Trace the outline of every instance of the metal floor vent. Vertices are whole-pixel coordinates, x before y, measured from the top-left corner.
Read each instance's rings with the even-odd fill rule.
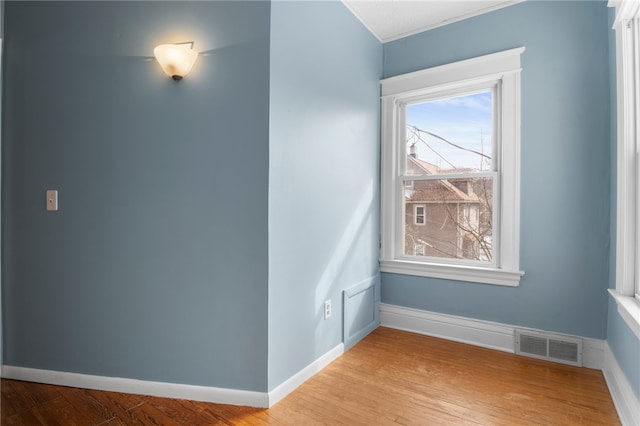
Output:
[[[516,330],[515,337],[515,346],[516,354],[552,361],[575,366],[582,366],[582,339],[554,334],[544,333],[526,330]]]

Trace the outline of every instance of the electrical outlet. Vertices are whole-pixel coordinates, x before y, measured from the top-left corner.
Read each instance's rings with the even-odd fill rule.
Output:
[[[331,300],[329,299],[324,302],[324,319],[326,320],[331,317]]]
[[[56,190],[47,190],[46,193],[46,210],[49,211],[57,211],[58,209],[58,191]]]

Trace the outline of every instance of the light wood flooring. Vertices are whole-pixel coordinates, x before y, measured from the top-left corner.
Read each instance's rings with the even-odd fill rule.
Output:
[[[269,410],[63,387],[7,380],[1,380],[1,425],[263,425],[483,425],[620,425],[619,420],[601,372],[558,364],[381,327]]]

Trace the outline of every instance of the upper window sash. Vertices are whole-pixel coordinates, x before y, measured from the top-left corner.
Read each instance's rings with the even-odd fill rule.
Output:
[[[457,82],[453,84],[448,84],[445,88],[437,87],[428,87],[412,91],[411,94],[404,94],[393,96],[396,101],[396,119],[398,123],[405,123],[405,125],[398,125],[397,130],[396,143],[401,144],[397,147],[399,150],[397,170],[400,177],[411,176],[406,173],[406,158],[408,154],[405,142],[407,138],[406,115],[406,108],[412,105],[444,99],[469,95],[485,92],[491,92],[494,100],[492,113],[494,122],[493,129],[498,130],[501,126],[499,104],[496,100],[500,99],[501,95],[500,84],[502,80],[496,80],[496,75],[490,75],[475,79],[478,83],[465,83]],[[498,143],[493,142],[492,144],[491,171],[497,171],[499,155]],[[486,171],[472,172],[475,173],[482,173]],[[459,89],[464,86],[464,90]]]

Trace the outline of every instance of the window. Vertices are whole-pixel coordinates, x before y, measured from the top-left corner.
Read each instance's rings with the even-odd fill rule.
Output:
[[[524,47],[382,80],[382,106],[383,132],[382,150],[381,271],[387,272],[515,286],[523,273],[519,269],[519,228],[520,58]]]
[[[496,199],[493,195],[496,178],[492,140],[494,117],[494,86],[477,93],[433,98],[429,96],[422,97],[418,102],[402,105],[405,122],[403,139],[409,149],[402,178],[405,189],[404,197],[405,211],[410,212],[409,205],[414,204],[413,223],[421,228],[410,226],[411,221],[407,220],[403,228],[405,245],[404,255],[410,255],[409,250],[415,240],[424,240],[429,247],[425,255],[445,261],[453,260],[493,264],[494,256],[492,245],[494,216]],[[429,205],[429,223],[425,223],[425,205]],[[412,191],[407,191],[407,182],[412,182]]]
[[[617,193],[616,268],[616,288],[610,292],[616,301],[620,315],[635,333],[640,338],[640,191],[640,159],[638,142],[640,135],[640,128],[637,117],[640,113],[640,52],[640,3],[628,1],[611,1],[608,6],[616,6],[616,19],[613,27],[616,33],[617,103]]]
[[[425,225],[425,205],[414,205],[414,218],[413,223],[416,225]]]

